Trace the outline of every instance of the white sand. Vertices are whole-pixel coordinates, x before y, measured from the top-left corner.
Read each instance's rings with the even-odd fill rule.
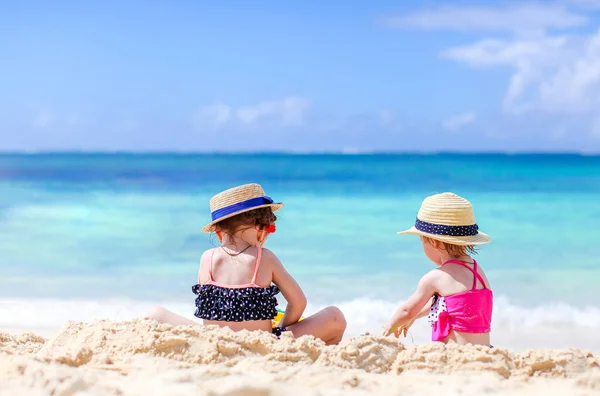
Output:
[[[12,335],[0,332],[0,394],[55,395],[251,395],[357,395],[362,394],[401,395],[510,394],[581,395],[600,394],[600,358],[577,349],[512,352],[502,349],[450,346],[434,343],[406,348],[396,339],[367,336],[350,338],[338,346],[327,347],[321,342],[310,337],[295,339],[286,333],[279,341],[269,334],[258,332],[234,332],[213,327],[175,327],[140,320],[127,322],[70,323],[56,336],[47,340],[34,334]]]

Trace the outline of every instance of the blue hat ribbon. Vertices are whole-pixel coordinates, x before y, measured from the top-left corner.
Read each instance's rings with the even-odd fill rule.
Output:
[[[216,210],[211,213],[212,220],[215,221],[226,216],[242,211],[253,208],[274,203],[274,202],[271,198],[267,196],[263,196],[236,203]]]
[[[425,222],[417,219],[415,223],[415,228],[420,231],[426,233],[435,235],[458,236],[473,236],[478,234],[478,226],[477,224],[462,226],[456,226],[442,225]]]

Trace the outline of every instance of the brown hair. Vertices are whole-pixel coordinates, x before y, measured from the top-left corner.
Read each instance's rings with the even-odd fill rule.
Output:
[[[247,228],[258,226],[263,229],[274,223],[277,219],[277,218],[270,207],[264,207],[241,213],[232,217],[219,221],[216,225],[217,230],[221,231],[231,236],[242,226],[247,226]]]
[[[477,254],[478,253],[474,245],[458,245],[447,243],[448,242],[436,241],[442,245],[441,251],[442,250],[446,251],[449,255],[453,257],[457,257],[465,255]],[[422,235],[424,241],[431,244],[432,238],[427,237]]]

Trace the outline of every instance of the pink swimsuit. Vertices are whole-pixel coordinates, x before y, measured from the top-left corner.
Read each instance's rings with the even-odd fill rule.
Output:
[[[432,326],[432,341],[442,341],[447,338],[452,330],[460,332],[471,333],[488,333],[491,329],[491,324],[493,301],[493,294],[491,290],[486,287],[483,279],[477,271],[477,262],[474,260],[474,269],[459,260],[448,260],[442,266],[450,263],[460,265],[466,268],[473,273],[474,277],[472,289],[467,291],[447,296],[440,296],[436,294],[428,318]],[[477,279],[483,284],[483,289],[477,289]]]

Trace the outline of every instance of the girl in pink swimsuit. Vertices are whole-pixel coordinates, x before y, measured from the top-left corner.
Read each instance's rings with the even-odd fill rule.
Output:
[[[417,318],[427,316],[432,327],[432,340],[449,343],[490,345],[490,336],[493,301],[493,294],[484,272],[478,264],[470,255],[476,253],[475,246],[490,243],[491,238],[478,230],[472,206],[469,201],[453,193],[444,193],[428,197],[423,201],[414,226],[399,234],[412,234],[420,236],[426,256],[439,267],[422,277],[413,295],[399,307],[385,328],[384,335],[394,334],[397,338],[402,333],[406,336],[408,329]]]

